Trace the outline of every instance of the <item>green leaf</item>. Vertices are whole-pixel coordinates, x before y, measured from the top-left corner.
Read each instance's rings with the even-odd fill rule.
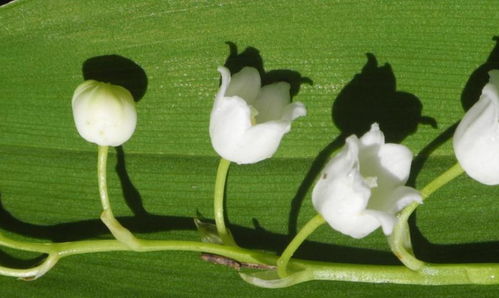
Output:
[[[218,158],[211,147],[207,129],[212,102],[220,79],[215,67],[225,64],[234,70],[246,63],[264,68],[266,82],[285,78],[293,83],[294,99],[306,104],[309,116],[297,119],[274,158],[254,165],[231,167],[227,188],[227,212],[232,232],[241,246],[281,253],[295,230],[314,215],[308,191],[320,166],[348,133],[359,133],[373,120],[379,121],[389,141],[401,141],[416,154],[412,184],[420,188],[456,162],[451,147],[452,126],[463,116],[464,108],[477,99],[488,69],[499,66],[499,47],[492,37],[498,33],[499,20],[496,1],[345,1],[110,1],[16,0],[0,8],[0,226],[10,237],[35,241],[63,241],[111,237],[98,219],[100,212],[96,175],[97,147],[82,140],[74,129],[70,101],[75,87],[87,77],[110,77],[131,88],[138,103],[138,128],[130,141],[109,158],[109,190],[115,215],[128,228],[141,237],[151,239],[199,240],[191,215],[197,210],[211,219],[213,186]],[[62,259],[52,270],[36,281],[26,282],[0,276],[4,296],[196,296],[200,295],[235,296],[319,296],[380,297],[465,296],[494,297],[498,286],[445,286],[441,287],[313,281],[278,290],[261,289],[244,283],[231,268],[203,262],[195,252],[160,252],[148,253],[116,252],[74,256]],[[413,247],[416,255],[430,262],[499,262],[498,187],[482,186],[463,175],[425,201],[412,221]],[[380,231],[362,240],[349,239],[323,226],[298,250],[297,257],[315,260],[379,264],[397,263]],[[0,263],[23,268],[40,263],[39,255],[2,250]]]

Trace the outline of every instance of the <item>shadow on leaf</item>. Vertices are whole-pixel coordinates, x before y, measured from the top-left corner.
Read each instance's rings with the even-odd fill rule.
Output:
[[[290,83],[290,94],[292,98],[298,94],[300,90],[300,86],[303,84],[313,85],[313,81],[307,77],[303,77],[299,72],[291,70],[285,69],[272,70],[265,73],[263,60],[258,49],[252,47],[248,47],[243,51],[239,53],[236,45],[232,42],[225,42],[229,47],[230,52],[224,65],[230,70],[231,74],[239,72],[242,68],[247,66],[256,68],[260,75],[262,81],[262,85],[266,85],[282,81]]]
[[[360,137],[370,129],[372,123],[377,122],[384,134],[387,142],[400,142],[408,136],[416,131],[419,124],[429,124],[433,127],[437,126],[436,120],[430,117],[422,116],[422,104],[416,96],[402,91],[397,91],[395,74],[388,62],[380,67],[374,54],[368,53],[366,63],[359,73],[344,87],[333,101],[331,113],[333,123],[340,129],[340,135],[335,138],[317,155],[292,201],[288,224],[290,237],[297,233],[297,221],[301,205],[307,193],[318,175],[334,151],[338,149],[344,144],[345,138],[353,134]]]
[[[117,55],[106,55],[89,58],[83,64],[82,69],[84,80],[93,80],[110,83],[121,86],[129,90],[136,102],[142,99],[147,89],[148,81],[145,71],[137,64],[130,59]]]

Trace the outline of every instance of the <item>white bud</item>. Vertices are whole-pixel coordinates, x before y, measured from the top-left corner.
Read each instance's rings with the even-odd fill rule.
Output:
[[[74,119],[76,127],[80,135],[86,140],[101,146],[119,146],[128,140],[132,135],[136,126],[137,115],[136,114],[135,103],[131,94],[128,90],[120,86],[93,80],[87,80],[78,86],[75,91],[72,100],[72,106]]]

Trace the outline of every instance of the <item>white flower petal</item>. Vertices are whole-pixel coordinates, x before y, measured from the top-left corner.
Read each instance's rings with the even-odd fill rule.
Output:
[[[262,123],[268,121],[274,120],[278,120],[282,118],[285,108],[289,105],[290,101],[290,87],[289,83],[285,82],[280,82],[268,85],[262,87],[254,103],[254,107],[259,111],[256,117],[256,123]]]
[[[277,150],[283,136],[290,130],[291,124],[285,121],[271,121],[255,125],[246,130],[244,134],[240,139],[235,150],[235,151],[230,160],[239,164],[249,164],[258,162],[271,157]]]
[[[380,149],[378,153],[379,160],[382,167],[395,179],[401,184],[405,184],[410,174],[410,169],[413,156],[410,150],[405,146],[397,144],[393,144],[384,144]]]
[[[215,104],[217,104],[218,100],[223,98],[226,96],[227,90],[231,81],[231,77],[229,69],[225,67],[221,66],[220,65],[217,69],[221,76],[221,84],[215,98]]]
[[[228,87],[225,93],[225,97],[238,96],[244,99],[248,104],[253,105],[256,98],[260,90],[261,84],[261,79],[259,73],[257,69],[252,67],[244,67],[239,73],[233,74]]]
[[[359,142],[358,138],[354,134],[346,139],[346,145],[341,149],[339,153],[328,162],[322,171],[321,178],[316,186],[316,188],[324,184],[325,186],[336,179],[336,177],[341,177],[347,175],[353,171],[358,169],[358,162]]]
[[[227,97],[217,100],[211,113],[209,131],[212,145],[219,155],[228,160],[235,161],[232,159],[237,158],[239,145],[245,133],[251,126],[251,112],[250,108],[242,98],[236,96],[234,97]]]
[[[291,124],[289,121],[272,121],[255,125],[251,125],[251,110],[244,100],[238,97],[226,97],[219,101],[215,108],[212,111],[210,123],[210,135],[213,147],[219,155],[228,160],[241,164],[254,163],[270,157],[274,154],[277,149],[284,134],[290,130]]]
[[[423,199],[421,193],[413,188],[411,187],[405,186],[401,186],[397,188],[396,188],[392,194],[392,195],[394,199],[396,208],[394,211],[396,212],[400,211],[410,204],[414,202],[421,204],[423,203]]]
[[[454,151],[459,162],[462,167],[470,177],[484,184],[491,185],[499,184],[499,97],[497,89],[499,85],[499,70],[489,72],[490,82],[484,88],[480,98],[470,109],[465,115],[458,126],[454,135],[453,140]]]
[[[293,102],[295,103],[288,104],[284,109],[282,116],[282,120],[291,122],[297,118],[301,117],[306,115],[307,113],[306,109],[303,103],[299,102]]]
[[[344,175],[330,179],[320,179],[313,191],[312,196],[312,201],[315,209],[320,213],[333,229],[356,238],[361,237],[360,235],[366,235],[379,227],[379,223],[374,218],[363,214],[367,204],[370,194],[370,188],[363,183],[362,178],[354,168]]]
[[[420,193],[413,188],[405,186],[399,186],[389,191],[386,191],[382,194],[373,192],[368,204],[366,212],[376,218],[382,226],[385,235],[390,235],[396,222],[395,214],[410,204],[414,202],[422,203],[422,198]]]
[[[395,185],[405,184],[410,174],[410,167],[412,160],[412,154],[408,148],[402,145],[389,143],[390,144],[384,144],[384,137],[378,126],[373,124],[370,131],[361,138],[361,148],[359,152],[359,158],[361,166],[360,171],[364,177],[376,176],[378,183],[382,189],[391,188]]]
[[[385,140],[383,132],[380,129],[378,123],[373,123],[369,131],[363,135],[360,139],[361,144],[365,147],[375,145],[380,145],[384,144]]]
[[[326,166],[313,190],[312,196],[312,200],[314,207],[334,229],[356,238],[377,228],[380,225],[370,216],[364,216],[362,213],[366,207],[371,193],[370,188],[359,173],[358,162],[358,151],[359,141],[354,135],[347,139],[346,145],[338,155],[332,159]]]
[[[360,213],[362,214],[355,214],[351,215],[345,214],[339,214],[337,220],[332,223],[328,221],[328,222],[335,230],[339,231],[344,234],[352,237],[358,239],[362,238],[368,235],[380,227],[380,222],[377,218],[370,214],[365,212]]]
[[[405,186],[399,186],[394,189],[392,189],[387,193],[383,195],[373,195],[368,204],[367,208],[370,209],[384,212],[394,214],[413,202],[422,203],[422,199],[421,195],[418,191],[411,187]]]
[[[397,218],[392,214],[384,212],[373,210],[366,210],[365,209],[364,214],[370,216],[375,219],[378,225],[376,228],[380,226],[381,226],[385,235],[390,235],[397,220]]]

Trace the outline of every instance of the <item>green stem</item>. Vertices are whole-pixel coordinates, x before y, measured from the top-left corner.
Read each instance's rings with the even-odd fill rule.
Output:
[[[331,263],[291,259],[289,265],[303,270],[295,274],[302,276],[293,283],[311,280],[331,280],[382,283],[392,283],[434,285],[463,284],[499,284],[499,264],[426,264],[425,270],[413,271],[403,266]],[[17,269],[0,267],[0,274],[28,279],[36,278],[48,271],[60,258],[78,254],[117,251],[127,251],[131,248],[118,240],[87,240],[81,241],[58,243],[38,243],[40,252],[50,252],[48,257],[41,265],[27,269]],[[220,255],[241,262],[274,266],[280,261],[277,256],[269,253],[219,244],[189,241],[149,240],[139,239],[140,251],[144,252],[159,251],[182,251],[205,252]],[[17,241],[20,245],[24,241]]]
[[[414,284],[421,285],[445,285],[468,284],[499,284],[499,264],[478,264],[426,264],[425,269],[420,271],[413,271],[403,266],[389,265],[342,264],[338,264],[323,266],[318,264],[310,266],[312,278],[308,279],[321,280],[358,281],[364,282],[379,283]]]
[[[230,161],[221,158],[217,171],[214,194],[214,215],[217,232],[224,244],[235,246],[237,245],[232,236],[229,229],[225,226],[224,211],[224,201],[225,185],[230,164]]]
[[[138,239],[127,229],[120,224],[116,219],[113,214],[110,203],[107,188],[107,166],[108,146],[98,146],[98,178],[99,192],[102,206],[103,210],[100,217],[102,221],[107,227],[115,238],[128,246],[134,250],[138,250]]]
[[[424,200],[428,197],[434,192],[463,173],[464,171],[462,168],[459,163],[457,163],[443,173],[438,177],[432,181],[423,188],[420,190]]]
[[[41,243],[22,241],[12,239],[8,238],[1,233],[0,234],[0,245],[3,246],[11,248],[16,249],[33,252],[45,253],[49,254],[48,253],[52,252],[52,249],[53,243]]]
[[[412,203],[406,207],[400,212],[398,220],[391,235],[388,238],[389,245],[393,252],[403,264],[412,270],[422,270],[427,266],[424,262],[416,258],[412,250],[412,244],[411,244],[408,220],[411,215],[419,205],[418,203]],[[423,200],[427,198],[433,193],[457,177],[464,172],[459,163],[457,163],[447,170],[424,187],[420,190]]]
[[[39,278],[47,272],[56,264],[60,257],[56,254],[49,254],[41,264],[30,268],[24,269],[18,269],[0,266],[0,273],[1,275],[17,277],[21,279],[28,280],[33,280]]]
[[[305,224],[305,225],[292,240],[288,245],[280,257],[277,261],[277,270],[278,274],[282,279],[288,275],[287,269],[288,263],[291,258],[295,252],[307,237],[313,232],[320,226],[325,223],[324,218],[319,214],[318,214]]]
[[[107,188],[107,166],[108,146],[98,146],[98,184],[100,197],[103,210],[111,210]]]

